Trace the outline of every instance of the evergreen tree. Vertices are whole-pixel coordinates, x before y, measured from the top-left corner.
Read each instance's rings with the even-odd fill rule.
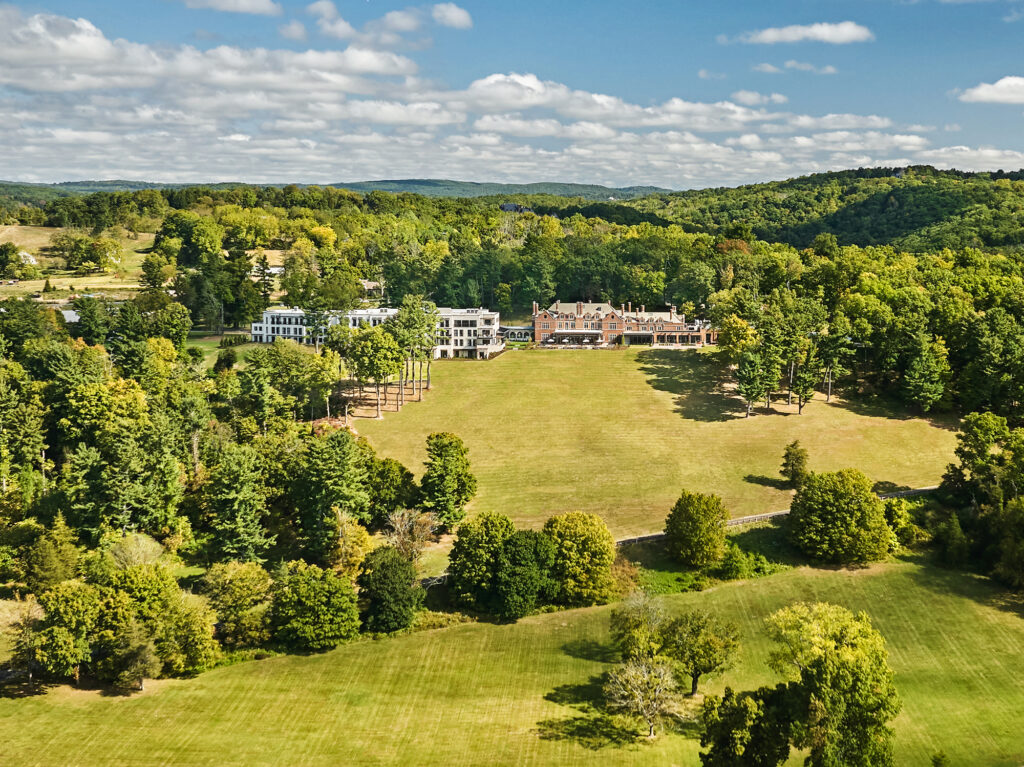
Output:
[[[416,583],[416,571],[412,563],[393,547],[385,546],[374,550],[365,558],[358,580],[361,599],[366,600],[362,615],[363,625],[367,631],[377,633],[392,633],[409,627],[423,599],[423,591]]]
[[[266,512],[256,451],[249,446],[227,445],[204,490],[205,504],[211,519],[210,524],[212,532],[211,551],[216,558],[246,562],[262,561],[261,557],[274,542],[274,536],[268,534],[262,522]]]
[[[450,433],[435,433],[428,436],[426,470],[421,481],[421,496],[420,505],[423,510],[434,514],[439,525],[449,530],[464,517],[466,505],[476,493],[477,480],[470,470],[468,450],[460,438]]]

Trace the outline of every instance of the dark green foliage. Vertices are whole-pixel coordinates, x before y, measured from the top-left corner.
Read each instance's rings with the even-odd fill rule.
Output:
[[[484,611],[490,608],[500,558],[506,543],[516,532],[513,523],[507,516],[491,512],[484,512],[459,526],[449,559],[449,585],[453,596],[459,604],[469,608]]]
[[[274,577],[271,613],[272,632],[274,639],[284,647],[301,652],[328,650],[358,634],[359,618],[355,595],[349,578],[340,577],[331,571],[299,561],[284,564]]]
[[[268,534],[262,522],[266,510],[262,480],[258,467],[258,456],[253,447],[230,445],[222,453],[219,464],[215,467],[204,490],[204,502],[211,519],[210,526],[212,533],[210,549],[214,556],[223,560],[260,561],[264,553],[274,543],[274,537]]]
[[[794,487],[798,487],[808,473],[808,451],[800,445],[798,440],[787,445],[784,451],[780,474]]]
[[[871,481],[859,471],[848,469],[842,471],[809,475],[800,486],[792,503],[788,522],[791,540],[798,549],[812,559],[839,564],[854,564],[874,561],[884,558],[893,546],[894,537],[886,522],[883,503],[873,491]]]
[[[970,556],[970,543],[961,526],[958,515],[954,512],[942,523],[938,526],[935,536],[940,548],[940,558],[945,565],[952,567],[960,567],[966,564]]]
[[[724,553],[725,541],[725,530],[728,514],[719,496],[694,493],[684,491],[671,510],[666,520],[665,529],[667,545],[670,552],[679,562],[689,567],[704,568],[720,561]]]
[[[556,592],[557,585],[551,575],[555,557],[555,547],[550,538],[538,531],[518,530],[505,541],[499,556],[493,581],[492,602],[494,615],[506,620],[516,620],[529,614],[538,607],[552,600]]]
[[[238,359],[238,353],[234,348],[228,347],[219,350],[214,365],[214,372],[218,372],[230,370],[234,367]]]
[[[370,499],[370,522],[378,528],[385,526],[389,514],[404,508],[412,508],[415,504],[418,491],[413,474],[397,460],[390,458],[374,459],[369,462],[367,480]]]
[[[338,513],[345,513],[364,523],[368,521],[369,497],[367,490],[367,473],[364,455],[355,439],[347,430],[337,430],[309,440],[302,468],[292,484],[291,494],[298,509],[304,546],[310,557],[319,562],[328,563],[338,535]]]
[[[30,591],[38,595],[62,582],[76,577],[79,558],[79,551],[75,544],[74,534],[65,523],[63,516],[58,515],[51,529],[39,537],[25,555],[25,570],[26,584]]]
[[[700,756],[703,767],[776,767],[786,762],[790,753],[790,738],[791,722],[787,708],[787,688],[781,685],[775,688],[763,687],[755,691],[736,693],[728,686],[722,697],[710,696],[705,699],[701,711],[700,719],[702,731],[701,744],[706,750]]]
[[[362,612],[362,620],[366,631],[377,633],[392,633],[409,627],[423,600],[423,591],[416,583],[416,573],[414,565],[393,547],[383,546],[369,553],[363,562],[358,581],[361,600],[365,600],[365,606]]]
[[[467,449],[460,438],[451,433],[436,433],[428,436],[426,470],[421,481],[421,506],[424,510],[435,514],[438,524],[444,528],[451,528],[465,516],[465,506],[476,494],[477,482],[475,476],[471,473]]]

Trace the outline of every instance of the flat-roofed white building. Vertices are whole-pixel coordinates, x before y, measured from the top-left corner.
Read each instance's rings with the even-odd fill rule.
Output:
[[[500,313],[481,308],[459,309],[439,307],[436,343],[433,354],[435,359],[454,358],[466,358],[485,359],[505,349],[505,344],[499,332]],[[305,315],[302,309],[290,307],[275,307],[265,310],[260,321],[252,323],[251,330],[252,341],[259,343],[271,343],[278,338],[290,339],[302,343],[313,343],[312,335],[308,333]],[[396,308],[379,307],[353,310],[346,312],[328,312],[327,317],[328,326],[342,324],[354,329],[364,324],[373,327],[380,325],[399,313]]]

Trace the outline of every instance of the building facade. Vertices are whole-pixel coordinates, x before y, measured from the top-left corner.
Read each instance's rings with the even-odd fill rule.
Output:
[[[674,305],[666,312],[647,311],[642,304],[635,312],[631,304],[615,307],[608,303],[580,302],[556,302],[546,309],[541,309],[535,301],[533,306],[534,340],[543,346],[608,346],[616,344],[627,345],[701,346],[717,343],[717,333],[708,321],[698,320],[687,321],[685,316],[678,314]]]
[[[434,353],[434,359],[455,358],[486,359],[504,350],[505,344],[499,333],[500,314],[484,309],[459,309],[438,307],[439,316]],[[259,343],[270,343],[279,338],[290,339],[300,343],[314,343],[302,308],[274,307],[265,310],[260,321],[251,324],[252,341]],[[328,326],[342,324],[354,329],[364,324],[375,328],[398,314],[397,308],[378,307],[341,312],[330,312],[327,316]]]

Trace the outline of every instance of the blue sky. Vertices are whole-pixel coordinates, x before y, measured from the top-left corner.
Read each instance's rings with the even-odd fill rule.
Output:
[[[923,163],[974,170],[1024,168],[1024,0],[857,0],[717,0],[462,1],[412,5],[378,0],[75,0],[41,0],[0,6],[0,178],[35,181],[122,177],[160,181],[336,182],[378,178],[441,177],[483,181],[564,181],[685,188],[743,183],[862,165]]]

